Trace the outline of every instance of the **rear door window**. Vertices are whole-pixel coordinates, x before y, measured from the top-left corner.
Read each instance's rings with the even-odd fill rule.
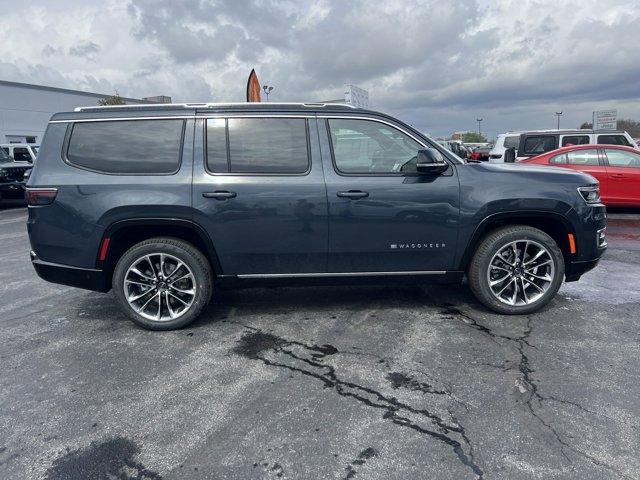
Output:
[[[595,166],[599,165],[599,158],[597,149],[586,149],[584,150],[578,150],[566,153],[566,163],[572,165],[579,166],[584,165]]]
[[[585,145],[590,143],[590,135],[568,135],[563,137],[561,145],[562,147],[570,145]]]
[[[524,146],[522,154],[529,155],[538,155],[553,150],[557,148],[557,137],[550,135],[533,135],[525,137]]]
[[[167,120],[141,120],[82,122],[74,123],[69,140],[67,151],[67,161],[73,165],[98,172],[116,174],[168,174],[177,172],[179,168],[184,121],[179,119],[169,119]]]
[[[625,136],[621,134],[605,134],[601,135],[598,135],[598,139],[597,143],[605,145],[607,144],[611,145],[615,145],[632,146],[631,144]]]
[[[308,147],[306,119],[292,118],[228,118],[225,126],[218,119],[208,119],[207,124],[207,168],[214,173],[269,174],[303,174],[309,171],[310,164]]]

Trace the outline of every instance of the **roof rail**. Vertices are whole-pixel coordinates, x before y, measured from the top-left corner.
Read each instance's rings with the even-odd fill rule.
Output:
[[[76,112],[99,110],[136,108],[137,109],[151,109],[182,108],[186,109],[195,108],[212,108],[221,107],[244,106],[252,104],[258,104],[267,106],[299,106],[312,108],[332,106],[345,107],[354,109],[359,108],[352,105],[344,103],[336,103],[308,102],[304,103],[290,102],[270,102],[266,103],[256,102],[224,102],[222,103],[173,103],[141,104],[112,105],[104,106],[93,106],[77,107],[73,110]]]

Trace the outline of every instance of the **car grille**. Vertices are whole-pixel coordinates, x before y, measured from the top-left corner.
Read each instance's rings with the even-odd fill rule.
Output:
[[[20,182],[24,180],[24,173],[32,167],[12,167],[10,168],[5,168],[6,173],[5,177],[7,181],[20,181]]]

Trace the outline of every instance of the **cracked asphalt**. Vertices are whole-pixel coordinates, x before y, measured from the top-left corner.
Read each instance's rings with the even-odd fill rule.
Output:
[[[598,268],[577,283],[565,284],[556,299],[542,312],[528,316],[500,317],[479,306],[465,286],[352,286],[254,289],[219,291],[199,322],[187,329],[171,332],[149,332],[137,328],[119,312],[112,297],[39,281],[29,262],[25,208],[0,209],[0,327],[0,479],[423,479],[640,479],[640,223],[638,214],[612,216],[608,230],[610,247]]]

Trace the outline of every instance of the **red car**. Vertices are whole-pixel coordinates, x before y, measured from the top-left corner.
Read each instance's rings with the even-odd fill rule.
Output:
[[[519,164],[526,164],[547,165],[568,168],[581,171],[590,174],[600,182],[600,192],[604,205],[615,206],[640,206],[640,151],[630,147],[615,145],[573,145],[550,151],[541,155],[520,161]]]

